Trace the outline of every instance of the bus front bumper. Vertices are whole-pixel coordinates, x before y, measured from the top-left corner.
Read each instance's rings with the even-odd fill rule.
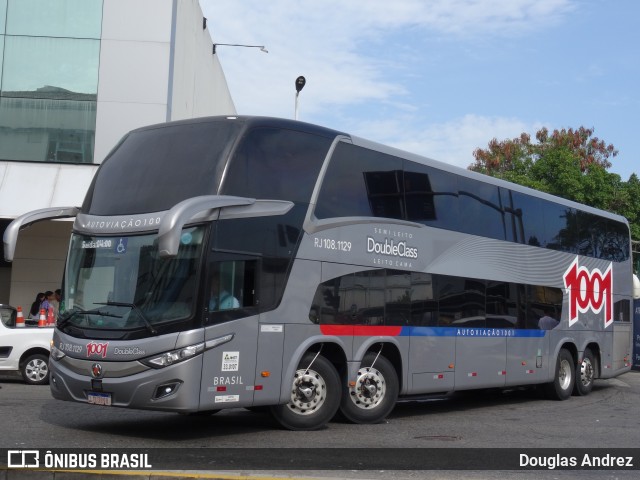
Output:
[[[74,359],[66,356],[59,360],[50,359],[50,385],[52,396],[56,399],[101,405],[138,409],[184,412],[196,412],[199,406],[202,359],[200,355],[188,360],[160,369],[153,369],[136,361],[126,362],[93,361]]]

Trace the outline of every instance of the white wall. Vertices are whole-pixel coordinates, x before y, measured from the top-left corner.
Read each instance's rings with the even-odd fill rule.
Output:
[[[179,0],[178,5],[176,23],[176,48],[174,54],[173,85],[173,92],[171,106],[171,119],[175,120],[214,115],[236,115],[236,110],[229,91],[224,73],[217,56],[212,53],[212,42],[209,30],[202,28],[203,13],[197,0]]]
[[[104,0],[97,107],[95,161],[100,163],[125,133],[137,127],[173,120],[212,115],[235,115],[236,111],[218,58],[212,54],[212,42],[208,29],[202,29],[202,11],[197,0],[156,0]],[[172,33],[175,41],[172,47]]]
[[[173,0],[104,0],[97,104],[95,161],[100,163],[125,133],[137,127],[166,121]]]
[[[66,206],[81,206],[88,187],[97,169],[97,165],[74,165],[39,163],[0,162],[0,218],[14,218],[26,212],[42,208]]]

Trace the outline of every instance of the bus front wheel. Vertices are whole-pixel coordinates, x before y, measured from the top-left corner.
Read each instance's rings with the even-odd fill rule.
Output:
[[[377,356],[373,353],[368,353],[364,358],[358,371],[354,384],[343,389],[340,410],[343,415],[353,423],[364,424],[378,423],[388,416],[394,407],[397,399],[399,388],[398,378],[395,369],[389,360],[382,356]]]
[[[291,386],[289,403],[271,407],[271,412],[274,418],[284,427],[290,430],[315,430],[323,427],[331,420],[338,410],[340,399],[340,381],[337,371],[331,362],[324,357],[308,352],[302,359],[295,373]]]
[[[550,383],[546,385],[546,392],[548,397],[555,400],[565,400],[570,397],[574,388],[576,366],[573,357],[569,351],[565,349],[561,349],[558,355],[555,371],[554,380]]]

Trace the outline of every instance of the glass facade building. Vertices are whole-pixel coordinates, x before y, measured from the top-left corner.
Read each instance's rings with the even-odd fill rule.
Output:
[[[0,160],[8,160],[61,163],[93,163],[95,139],[100,47],[103,0],[0,0]]]
[[[126,133],[139,127],[174,120],[214,115],[236,115],[235,109],[218,56],[211,53],[213,43],[198,0],[0,0],[0,236],[11,220],[29,211],[53,207],[81,205],[98,166]],[[21,232],[14,261],[8,264],[0,253],[0,303],[24,307],[31,304],[37,292],[60,288],[72,222],[40,222]]]

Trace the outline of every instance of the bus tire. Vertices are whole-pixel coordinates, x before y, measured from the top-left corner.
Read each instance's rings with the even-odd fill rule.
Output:
[[[349,421],[359,424],[373,424],[381,421],[388,416],[396,404],[399,388],[398,376],[395,369],[389,360],[382,356],[376,357],[376,353],[367,353],[364,358],[358,371],[355,386],[351,387],[346,385],[342,392],[340,411]]]
[[[588,348],[584,350],[582,362],[576,366],[576,377],[573,394],[577,396],[584,396],[589,394],[592,390],[595,377],[595,363],[594,356],[590,349]]]
[[[26,358],[22,363],[20,367],[21,374],[25,382],[32,385],[44,385],[49,383],[49,378],[48,357],[43,354],[33,354]]]
[[[340,378],[333,364],[323,356],[318,356],[314,353],[307,353],[302,358],[292,380],[290,399],[289,403],[271,407],[271,414],[282,426],[290,430],[306,431],[319,429],[325,426],[334,416],[338,409],[340,401]]]
[[[545,392],[550,399],[559,400],[567,400],[571,395],[574,387],[575,379],[575,373],[576,369],[573,358],[569,351],[563,348],[559,352],[556,364],[555,371],[554,380],[550,383],[546,385]]]

